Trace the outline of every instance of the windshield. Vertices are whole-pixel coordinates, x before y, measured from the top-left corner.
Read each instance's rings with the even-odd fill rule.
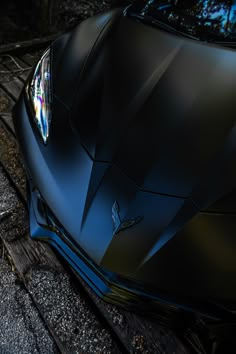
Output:
[[[128,10],[128,16],[135,16],[135,17],[153,24],[161,24],[168,25],[169,29],[173,29],[201,40],[224,41],[236,41],[236,1],[204,0],[168,0],[164,1],[152,0],[137,0]]]

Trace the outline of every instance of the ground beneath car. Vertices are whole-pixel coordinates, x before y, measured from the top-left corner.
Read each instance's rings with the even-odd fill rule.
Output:
[[[13,270],[5,256],[3,256],[4,252],[3,244],[0,247],[1,256],[0,263],[0,320],[0,352],[5,354],[22,353],[59,353],[53,340],[39,314],[37,309],[34,305],[30,296],[19,279],[17,275]]]
[[[54,342],[39,314],[37,309],[32,301],[31,296],[25,288],[23,283],[18,277],[11,259],[8,254],[5,247],[0,240],[0,353],[8,354],[17,353],[57,353],[58,351]],[[15,201],[15,197],[13,191],[7,187],[7,180],[0,167],[0,222],[5,218],[13,206]]]

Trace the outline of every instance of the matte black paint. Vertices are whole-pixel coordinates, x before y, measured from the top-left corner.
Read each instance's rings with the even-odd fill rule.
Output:
[[[53,112],[50,135],[47,146],[43,144],[27,108],[27,101],[24,91],[14,110],[14,123],[27,168],[32,178],[33,184],[40,192],[47,205],[76,244],[100,267],[138,284],[156,295],[160,293],[184,299],[191,297],[191,302],[200,303],[214,302],[231,304],[229,310],[236,309],[236,215],[235,187],[236,183],[236,142],[235,135],[236,55],[235,51],[172,35],[124,16],[117,10],[85,21],[71,33],[66,34],[55,42],[52,47]],[[141,221],[113,235],[112,208],[116,200],[119,204],[121,221],[142,217]]]

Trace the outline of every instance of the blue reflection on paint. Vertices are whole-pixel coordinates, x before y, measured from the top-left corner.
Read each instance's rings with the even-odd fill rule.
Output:
[[[223,1],[217,0],[188,0],[168,0],[164,1],[156,0],[140,0],[130,7],[128,14],[131,15],[135,14],[143,16],[147,20],[156,20],[161,21],[184,33],[186,33],[204,40],[229,40],[233,41],[236,37],[236,1],[231,1],[227,0]]]

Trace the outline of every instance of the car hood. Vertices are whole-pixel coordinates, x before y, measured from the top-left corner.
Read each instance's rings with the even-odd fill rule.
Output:
[[[236,271],[235,254],[235,203],[232,197],[236,182],[235,137],[236,55],[235,51],[209,45],[165,32],[123,17],[99,47],[94,58],[90,56],[79,79],[78,92],[72,95],[66,94],[66,106],[70,111],[71,130],[62,122],[64,118],[52,121],[51,147],[48,143],[45,171],[49,165],[55,191],[48,187],[50,179],[41,188],[42,195],[47,197],[47,203],[66,230],[91,258],[95,262],[109,271],[173,294],[230,299],[236,298],[234,283]],[[60,153],[60,163],[49,162],[49,155],[54,156],[52,139],[57,140],[57,149]],[[62,111],[63,91],[58,93],[54,114],[60,116]],[[62,136],[62,125],[63,138],[68,144],[62,145],[56,135]],[[77,75],[73,74],[70,80],[77,81]],[[69,90],[61,85],[60,90]],[[69,49],[65,46],[64,55]]]
[[[200,209],[204,209],[234,189],[236,180],[235,154],[236,144],[235,136],[236,60],[236,51],[212,46],[154,29],[123,17],[110,39],[104,46],[96,64],[86,74],[80,85],[73,122],[88,152],[94,160],[111,162],[116,165],[143,190],[175,196],[191,198]]]

